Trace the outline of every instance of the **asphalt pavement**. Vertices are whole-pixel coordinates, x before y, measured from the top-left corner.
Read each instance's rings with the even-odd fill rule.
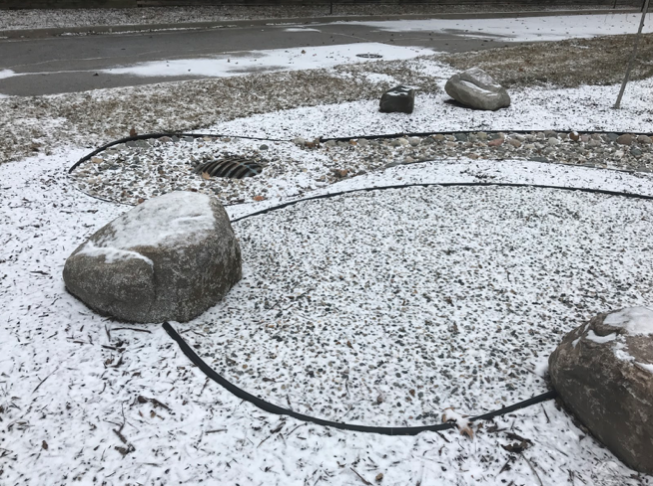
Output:
[[[294,24],[272,21],[230,26],[220,24],[202,28],[175,30],[170,26],[165,30],[152,32],[142,31],[130,33],[105,33],[97,35],[83,35],[73,32],[68,35],[47,36],[26,32],[22,36],[14,35],[0,42],[0,94],[24,96],[44,95],[123,86],[132,86],[202,77],[192,72],[171,76],[136,76],[132,74],[110,74],[106,72],[113,68],[147,62],[186,59],[208,58],[227,53],[305,47],[328,46],[370,42],[398,46],[413,46],[429,48],[438,52],[464,52],[512,45],[493,35],[482,39],[469,38],[453,33],[436,33],[424,31],[402,32],[389,32],[356,23],[332,22],[306,24],[298,21]]]

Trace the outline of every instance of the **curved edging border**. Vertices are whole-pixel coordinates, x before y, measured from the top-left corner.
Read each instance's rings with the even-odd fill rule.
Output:
[[[250,403],[262,410],[277,415],[282,415],[291,417],[301,421],[343,430],[395,436],[400,435],[416,435],[422,432],[431,431],[441,431],[455,428],[457,424],[450,422],[432,425],[412,427],[380,427],[359,425],[334,422],[302,414],[283,408],[261,399],[241,389],[225,379],[204,362],[192,349],[168,322],[164,322],[163,327],[172,339],[176,341],[184,354],[206,375],[237,397]],[[471,418],[470,421],[486,420],[557,397],[557,392],[553,390],[507,407]]]
[[[71,174],[74,169],[94,156],[115,145],[131,141],[144,140],[166,136],[189,137],[197,138],[208,137],[224,137],[276,142],[293,142],[289,139],[280,139],[256,137],[219,134],[184,133],[174,132],[167,132],[163,133],[155,133],[132,136],[119,139],[108,143],[102,146],[78,160],[67,172]],[[332,140],[337,142],[341,141],[345,142],[353,140],[365,139],[369,140],[376,139],[388,139],[402,137],[424,137],[432,135],[452,135],[458,133],[470,134],[482,131],[486,133],[505,133],[528,134],[545,130],[488,130],[477,129],[473,130],[423,132],[405,132],[392,134],[369,135],[345,137],[319,137],[321,143]],[[580,134],[595,134],[614,133],[619,134],[630,133],[634,135],[651,135],[651,133],[643,132],[619,132],[582,130],[584,131],[576,131]],[[557,132],[572,132],[575,130],[554,130]]]
[[[257,397],[243,390],[227,380],[216,372],[200,358],[168,322],[164,322],[162,326],[172,339],[176,341],[182,351],[206,376],[219,384],[235,396],[252,404],[264,411],[274,414],[288,416],[301,421],[343,430],[386,435],[416,435],[422,432],[447,430],[457,426],[450,422],[425,426],[409,427],[377,427],[334,422],[302,414],[273,404]],[[441,186],[446,187],[498,187],[554,189],[558,190],[575,191],[645,200],[653,200],[652,196],[598,189],[578,188],[545,185],[508,183],[416,183],[412,184],[365,188],[326,194],[296,200],[284,203],[245,215],[230,221],[234,223],[255,216],[282,209],[298,203],[341,196],[357,192],[415,187]],[[469,421],[487,420],[557,397],[558,393],[554,389],[547,392],[503,408],[470,418]]]
[[[174,132],[166,132],[164,133],[154,133],[125,137],[108,143],[102,146],[78,160],[68,171],[69,174],[80,165],[101,152],[115,145],[131,141],[144,140],[163,137],[166,136],[171,137],[175,136],[180,137],[204,138],[203,137],[237,138],[253,140],[284,142],[291,142],[291,140],[242,136],[219,134],[186,133]]]
[[[548,131],[544,129],[516,130],[493,130],[476,129],[472,130],[456,130],[428,132],[408,132],[389,134],[343,137],[320,137],[320,142],[333,141],[342,141],[346,142],[351,140],[366,139],[385,139],[414,136],[417,137],[424,137],[434,135],[454,135],[458,133],[463,134],[468,134],[482,132],[489,134],[495,134],[500,133],[509,134],[513,133],[518,134],[529,134]],[[618,135],[624,134],[641,135],[651,136],[650,132],[615,132],[608,130],[562,130],[554,129],[555,133],[567,133],[576,132],[579,134],[601,134],[614,133]]]
[[[263,214],[288,207],[298,203],[329,198],[359,192],[366,192],[378,190],[395,189],[400,189],[412,187],[428,187],[432,186],[451,187],[493,187],[532,188],[551,189],[569,191],[576,191],[629,198],[648,200],[653,200],[653,196],[631,193],[588,188],[581,188],[535,184],[519,183],[479,182],[444,182],[440,183],[412,183],[401,185],[380,186],[365,188],[359,188],[314,196],[295,200],[284,203],[241,216],[230,221],[232,223],[238,222],[247,218]]]

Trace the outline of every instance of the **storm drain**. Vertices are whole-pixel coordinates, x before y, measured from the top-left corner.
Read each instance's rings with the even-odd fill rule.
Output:
[[[192,171],[196,174],[206,174],[211,177],[218,177],[239,179],[256,176],[262,172],[262,166],[257,161],[242,157],[236,156],[228,156],[202,163]]]

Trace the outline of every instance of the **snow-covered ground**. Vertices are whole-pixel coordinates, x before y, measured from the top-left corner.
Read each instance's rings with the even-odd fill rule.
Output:
[[[172,323],[199,353],[233,381],[278,404],[321,417],[381,425],[437,423],[447,407],[469,416],[543,391],[547,356],[564,334],[597,313],[629,305],[650,305],[650,201],[551,189],[429,187],[384,190],[297,204],[290,208],[234,223],[246,257],[244,279],[224,301],[190,323]],[[67,293],[60,275],[67,257],[85,238],[129,208],[93,199],[77,191],[65,171],[89,149],[70,146],[0,166],[0,429],[0,482],[8,484],[109,484],[339,485],[534,484],[640,485],[653,481],[625,467],[552,401],[473,426],[473,440],[452,431],[399,438],[340,431],[267,414],[227,393],[193,367],[158,324],[128,325],[98,316]],[[653,129],[642,105],[650,94],[650,81],[631,83],[621,111],[610,110],[593,97],[598,87],[573,92],[550,89],[522,90],[519,115],[508,111],[491,114],[449,109],[413,117],[371,115],[371,101],[261,114],[206,129],[226,133],[277,136],[357,135],[422,129],[425,123],[442,123],[456,130],[486,128],[515,129],[568,127],[581,131],[598,127],[646,132]],[[653,175],[510,160],[440,160],[376,171],[306,192],[304,196],[390,185],[490,181],[611,190],[653,196]],[[285,192],[260,202],[228,207],[233,219],[285,201],[305,188],[294,187],[301,178],[288,179]],[[538,106],[555,99],[562,107],[549,113]]]
[[[0,338],[5,351],[0,358],[3,427],[1,468],[8,484],[66,484],[74,478],[82,484],[159,484],[213,482],[224,484],[359,484],[357,473],[371,481],[381,473],[385,484],[461,484],[534,483],[534,471],[548,484],[560,484],[573,477],[591,484],[643,484],[551,402],[508,415],[476,429],[473,441],[454,432],[421,434],[416,437],[382,437],[331,430],[265,414],[246,403],[241,403],[195,370],[159,326],[126,325],[98,317],[65,292],[60,276],[66,258],[83,239],[126,209],[94,200],[74,191],[64,173],[70,161],[83,153],[76,150],[0,166],[2,185],[2,277],[0,289],[5,319]],[[615,219],[600,230],[601,237],[585,250],[571,243],[572,262],[582,268],[588,265],[614,266],[616,280],[601,279],[601,290],[586,283],[569,294],[568,305],[589,305],[570,318],[557,315],[553,333],[538,327],[515,328],[520,340],[505,343],[533,355],[511,389],[482,405],[483,388],[479,386],[475,405],[483,409],[542,391],[525,384],[537,382],[535,373],[562,334],[603,308],[601,302],[610,307],[647,303],[645,289],[636,289],[639,274],[628,275],[629,267],[607,259],[625,235],[621,215],[635,221],[648,217],[650,202],[598,196],[553,193],[546,197],[564,201],[565,211],[593,218],[597,225]],[[417,182],[487,181],[526,182],[599,188],[653,195],[653,176],[521,162],[464,162],[403,166],[331,186],[323,191]],[[175,324],[206,358],[241,365],[256,363],[255,372],[278,383],[279,390],[253,390],[276,402],[291,370],[277,365],[265,338],[258,345],[237,349],[248,356],[221,355],[229,332],[247,333],[222,322],[220,309],[232,302],[231,321],[242,300],[241,317],[251,321],[271,317],[249,305],[248,285],[266,277],[266,263],[253,258],[246,264],[246,279],[224,303],[189,324]],[[488,329],[488,311],[500,319],[502,310],[481,308],[485,300],[469,299],[452,292],[452,316],[442,321],[447,337],[433,335],[434,342],[422,354],[430,361],[396,361],[390,356],[383,357],[388,377],[398,373],[413,381],[412,367],[437,361],[443,346],[453,363],[470,362],[461,340],[474,337],[464,325],[497,335],[496,322]],[[423,403],[421,420],[412,411],[400,415],[379,405],[374,416],[360,415],[358,421],[421,423],[439,420],[439,413],[450,404],[465,415],[478,412],[472,400],[450,398],[453,389],[463,385],[452,373],[437,385],[416,382],[414,402]],[[438,230],[460,252],[455,234],[465,227],[469,249],[483,245],[474,232],[492,230],[497,204],[483,191],[447,189],[438,192],[463,201],[470,210],[485,205],[487,213],[476,213],[473,225],[456,219],[456,204],[448,209],[453,223]],[[352,385],[353,401],[333,392],[345,385],[315,379],[311,388],[331,397],[326,403],[309,394],[307,405],[294,402],[308,391],[294,386],[289,406],[313,408],[313,414],[345,419],[356,415],[360,389]],[[437,192],[418,193],[377,193],[381,206],[409,212],[395,220],[384,218],[383,249],[403,230],[402,220],[438,201]],[[260,235],[279,236],[278,245],[293,233],[292,224],[261,216],[253,231],[234,225],[248,250]],[[539,192],[502,189],[502,204],[517,198],[544,221],[563,222],[552,205],[542,207]],[[310,281],[280,281],[282,309],[296,319],[315,319],[310,309],[294,314],[291,298],[301,294]],[[342,342],[345,355],[337,353],[331,359],[335,368],[350,361],[346,354],[381,330],[368,323],[363,337],[347,323],[352,349]],[[367,398],[371,402],[405,400],[405,390],[380,382]],[[560,300],[554,310],[543,295],[540,303],[521,301],[519,313],[558,312],[569,307]],[[484,279],[499,279],[507,286],[507,274],[480,255],[478,264]],[[472,344],[484,365],[475,364],[479,382],[495,375],[485,373],[491,351]],[[273,317],[275,353],[283,353],[284,318]],[[409,318],[399,332],[407,344],[415,342],[420,331]],[[530,440],[524,455],[508,453],[502,447],[519,441],[511,433]],[[340,258],[328,272],[356,279],[355,270]],[[258,209],[274,200],[229,209],[233,217]],[[322,210],[330,211],[323,222],[334,219],[333,207],[317,205],[310,219],[319,224]],[[368,228],[365,217],[348,218],[349,231]],[[378,256],[359,252],[355,265],[372,264]],[[409,272],[401,277],[419,288],[427,281]],[[549,245],[570,244],[553,236],[545,231],[540,235]],[[473,325],[456,321],[456,311],[475,316]],[[422,304],[409,292],[403,298],[409,309]],[[323,255],[335,245],[321,238],[325,245],[311,248]],[[336,306],[339,296],[321,296],[321,302]],[[649,226],[629,228],[644,239]],[[512,358],[506,353],[500,366],[510,369]],[[515,287],[536,291],[528,280]],[[310,355],[305,356],[301,366],[313,366]],[[350,415],[338,415],[337,409],[346,405]],[[635,256],[640,273],[647,262]],[[376,211],[374,201],[368,201],[365,211]],[[378,346],[394,337],[379,335]],[[524,257],[528,244],[512,257]],[[268,288],[259,298],[277,295]],[[607,253],[600,258],[592,252],[600,248]],[[633,242],[628,248],[647,251]],[[353,368],[349,379],[361,378]],[[402,234],[407,243],[414,235]],[[325,339],[336,330],[325,330]],[[450,312],[445,298],[443,311]]]
[[[586,38],[610,35],[632,34],[637,32],[641,19],[641,14],[610,13],[601,15],[553,16],[518,18],[476,19],[450,20],[441,19],[346,22],[350,24],[363,25],[390,32],[407,32],[426,31],[436,33],[450,33],[475,38],[499,38],[503,41],[521,42],[554,41],[572,38]],[[647,14],[643,33],[653,32],[651,21],[653,14]]]
[[[4,320],[0,338],[4,351],[0,358],[3,427],[1,468],[7,484],[67,484],[74,479],[83,484],[159,484],[213,482],[224,484],[358,484],[357,472],[371,481],[382,472],[386,484],[461,484],[534,483],[534,468],[547,484],[561,484],[571,476],[595,485],[613,473],[618,484],[640,484],[631,473],[550,402],[509,415],[478,427],[473,441],[452,432],[392,438],[331,430],[265,414],[231,396],[194,369],[158,325],[126,325],[98,317],[65,292],[60,275],[66,258],[83,239],[126,209],[88,198],[71,188],[64,173],[69,162],[83,153],[77,150],[0,166],[2,185],[2,279],[0,288]],[[324,189],[330,191],[392,183],[486,180],[489,173],[497,180],[591,187],[653,195],[653,176],[542,164],[478,161],[396,167],[385,173],[356,178]],[[634,289],[638,276],[614,260],[597,267],[613,266],[620,277],[613,282],[601,278],[602,291],[583,284],[581,293],[570,292],[568,304],[591,305],[571,319],[556,317],[555,332],[542,331],[537,320],[534,334],[517,327],[519,340],[508,344],[531,354],[531,348],[545,351],[524,368],[528,382],[536,380],[535,373],[562,334],[603,308],[600,299],[610,295],[609,307],[646,302],[644,291]],[[649,202],[607,197],[553,193],[546,197],[564,201],[565,211],[590,216],[599,224],[612,217],[616,221],[601,228],[601,237],[584,252],[578,247],[569,248],[579,267],[600,264],[590,249],[604,248],[606,259],[625,233],[619,222],[623,213],[634,221],[647,217]],[[248,357],[223,356],[213,333],[228,341],[229,324],[220,322],[219,307],[187,324],[175,324],[206,358],[241,365],[256,361],[256,372],[288,388],[286,367],[280,367],[264,345],[238,349]],[[436,203],[435,193],[419,195],[406,190],[386,199],[385,191],[376,195],[383,207],[410,211],[396,221],[384,218],[385,231],[395,238],[403,230],[401,220],[429,206],[422,198]],[[420,423],[439,420],[439,413],[450,404],[462,413],[473,414],[472,401],[448,399],[438,405],[432,397],[445,397],[432,384],[416,383],[416,398],[428,405]],[[464,201],[470,209],[484,205],[489,213],[476,215],[478,231],[493,231],[492,212],[498,207],[486,191],[465,190],[445,189],[438,191]],[[482,301],[452,293],[453,309],[474,316],[476,331],[497,333],[498,321],[488,329],[489,311],[500,318],[502,310],[481,308]],[[255,231],[246,232],[241,222],[234,226],[248,248],[257,242],[257,235],[279,233],[280,243],[293,234],[290,224],[258,216]],[[427,363],[437,363],[439,350],[455,351],[460,339],[473,337],[460,320],[457,334],[450,329],[457,323],[455,311],[445,326],[456,339],[438,337],[424,352]],[[501,189],[503,204],[515,198],[531,208],[535,202],[542,221],[559,222],[554,206],[541,207],[539,192]],[[315,380],[311,387],[331,397],[329,403],[309,402],[314,414],[339,418],[336,410],[346,402],[328,381]],[[246,264],[246,280],[221,306],[249,302],[247,290],[258,272],[265,280],[266,264],[253,258]],[[454,222],[457,203],[449,209],[453,225],[440,228],[441,235],[459,250],[455,233],[465,226],[470,249],[484,244],[474,239],[475,225]],[[289,300],[279,309],[310,320],[317,317],[288,307],[308,282],[284,282],[279,298]],[[367,398],[391,403],[406,396],[400,389],[380,383]],[[380,406],[371,423],[418,422],[414,415],[392,413]],[[541,391],[517,380],[499,401],[503,403]],[[388,376],[410,372],[416,364],[386,357]],[[511,454],[500,447],[516,441],[514,433],[531,441],[523,455]],[[343,259],[327,271],[351,279],[357,276]],[[499,279],[507,286],[507,275],[498,267],[487,266],[482,278]],[[269,202],[229,208],[233,217],[263,207]],[[418,337],[409,318],[401,332],[408,344]],[[537,306],[524,300],[517,311],[538,314],[547,296]],[[359,346],[363,337],[353,335],[343,349],[346,353]],[[451,374],[438,387],[465,386]],[[347,220],[350,231],[367,224],[364,217]],[[409,273],[401,277],[417,287],[427,281]],[[242,317],[256,320],[259,312],[245,304]],[[292,407],[306,407],[294,401],[305,392],[295,386],[290,402]],[[403,299],[411,309],[421,303],[409,292]],[[333,367],[349,362],[348,356],[335,354]],[[363,328],[369,340],[380,330],[369,324]],[[473,344],[484,365],[492,356]],[[282,317],[271,320],[284,340]],[[478,379],[485,381],[487,367],[476,365]],[[334,246],[322,238],[326,245],[312,247],[321,254]],[[365,265],[369,255],[358,253],[356,265]],[[649,226],[629,229],[644,238]],[[322,296],[334,307],[339,296]],[[282,341],[273,340],[277,353],[283,352]],[[528,281],[514,284],[535,291]],[[319,224],[320,205],[311,219]],[[307,355],[301,365],[316,364]],[[562,244],[552,234],[548,244]],[[478,266],[489,265],[481,254]],[[261,297],[273,298],[269,288]],[[281,398],[268,390],[273,401]],[[353,369],[350,379],[360,378]],[[639,252],[647,248],[629,245]]]

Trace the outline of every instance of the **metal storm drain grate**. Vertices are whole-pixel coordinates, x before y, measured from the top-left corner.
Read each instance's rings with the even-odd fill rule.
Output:
[[[356,54],[357,57],[368,59],[381,59],[383,56],[379,54],[371,53],[359,53],[361,54]]]
[[[262,166],[257,162],[247,158],[236,156],[228,156],[202,163],[192,171],[197,174],[207,174],[210,176],[239,179],[256,176],[262,172]]]

